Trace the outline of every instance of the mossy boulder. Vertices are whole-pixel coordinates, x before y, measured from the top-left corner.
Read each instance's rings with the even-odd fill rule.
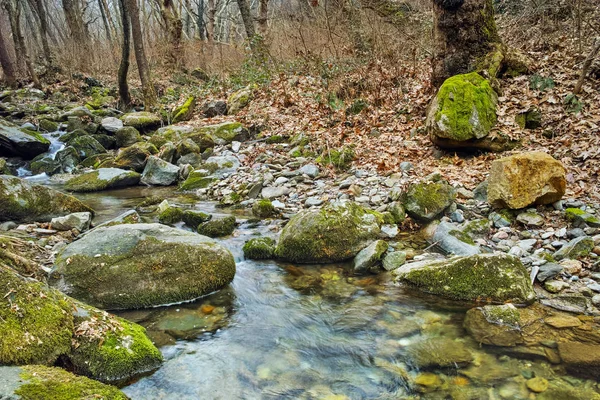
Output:
[[[106,153],[106,149],[97,139],[90,135],[83,135],[70,140],[67,143],[69,146],[74,148],[81,159],[83,159],[94,156],[99,154]]]
[[[31,159],[40,154],[48,151],[50,145],[50,141],[42,136],[38,132],[20,127],[12,123],[0,118],[0,156],[18,156],[27,159]]]
[[[403,194],[402,200],[406,213],[412,218],[418,221],[429,222],[442,215],[447,208],[453,203],[456,197],[456,193],[453,187],[446,182],[442,181],[434,182],[427,181],[414,184],[410,186],[406,193]]]
[[[235,122],[224,122],[219,124],[203,126],[195,131],[195,135],[202,134],[207,134],[211,136],[217,144],[225,144],[230,143],[235,140],[242,141],[247,132],[241,123],[233,121]]]
[[[58,131],[59,125],[58,123],[49,119],[44,118],[39,121],[38,126],[41,131],[50,132],[54,132]]]
[[[235,262],[231,253],[225,248],[204,236],[158,224],[127,224],[95,229],[79,240],[68,245],[58,255],[51,276],[52,282],[68,294],[84,302],[103,309],[125,309],[149,307],[191,300],[220,289],[231,281],[235,274]]]
[[[38,156],[32,160],[30,164],[30,168],[31,172],[35,175],[45,173],[48,175],[53,175],[60,172],[61,168],[54,158],[43,154]]]
[[[523,129],[536,129],[542,126],[542,115],[539,109],[534,107],[526,111],[520,113],[515,116],[515,122]]]
[[[292,217],[281,233],[276,252],[278,257],[288,261],[302,263],[327,263],[343,261],[352,258],[378,236],[383,219],[381,214],[367,210],[355,203],[350,202],[346,203],[331,203],[321,209],[304,210]]]
[[[600,219],[593,215],[581,209],[577,208],[568,208],[565,210],[565,214],[568,219],[573,222],[573,224],[577,226],[585,224],[591,227],[600,227]]]
[[[253,91],[249,87],[237,91],[233,93],[229,96],[227,100],[228,112],[229,115],[233,115],[237,114],[240,110],[244,108],[249,104],[253,97]]]
[[[195,170],[190,173],[185,181],[180,185],[179,189],[183,191],[187,191],[206,188],[219,179],[215,177],[210,175],[210,172],[206,170]]]
[[[518,143],[502,136],[491,137],[490,132],[497,121],[496,109],[497,101],[497,96],[489,82],[474,71],[473,73],[457,75],[447,79],[440,88],[429,107],[426,124],[427,130],[433,143],[442,148],[459,149],[480,149],[494,151],[501,151],[512,148]]]
[[[169,206],[162,210],[159,214],[158,219],[161,224],[166,224],[171,225],[176,223],[182,221],[184,211],[181,208],[173,206]]]
[[[141,183],[148,185],[155,185],[168,186],[173,184],[177,181],[179,173],[179,167],[163,160],[156,156],[149,156],[145,167],[141,176]]]
[[[529,152],[514,155],[497,160],[492,163],[488,183],[488,201],[493,207],[502,208],[518,209],[533,205],[551,204],[561,199],[566,189],[566,170],[562,163],[544,152]]]
[[[158,153],[158,149],[151,143],[136,143],[128,147],[121,149],[114,161],[116,167],[135,171],[142,173],[145,167],[148,157]]]
[[[131,146],[135,143],[142,141],[142,137],[137,129],[131,126],[126,126],[119,129],[115,132],[116,146],[118,148]]]
[[[186,100],[182,105],[178,106],[173,110],[172,117],[172,123],[176,123],[189,120],[192,116],[196,105],[196,100],[195,96],[189,96]]]
[[[197,229],[199,233],[206,236],[215,238],[227,236],[232,234],[235,229],[236,223],[236,218],[233,216],[229,216],[222,218],[218,218],[212,219],[199,225]]]
[[[457,300],[480,300],[498,302],[532,303],[536,297],[527,271],[518,258],[503,254],[480,254],[463,257],[454,257],[447,260],[424,261],[406,264],[392,272],[397,279],[415,286],[424,291]]]
[[[380,269],[382,258],[388,247],[388,243],[382,240],[377,240],[359,252],[354,259],[353,266],[354,272],[359,273],[373,272],[376,273]]]
[[[270,259],[274,257],[276,246],[276,242],[274,239],[266,237],[260,237],[251,239],[245,243],[243,247],[244,257],[248,259],[253,259],[257,260],[266,259]]]
[[[593,237],[583,236],[574,239],[562,247],[552,255],[555,260],[570,259],[574,259],[587,256],[591,252],[595,245]]]
[[[0,366],[0,398],[5,399],[40,400],[71,400],[92,399],[115,400],[128,400],[127,396],[117,388],[82,376],[78,376],[59,368],[36,365],[18,367]]]
[[[260,199],[253,204],[252,209],[252,214],[260,218],[266,218],[276,216],[277,212],[271,201],[267,199]]]
[[[199,225],[212,219],[212,215],[205,213],[201,211],[191,210],[186,210],[183,212],[182,219],[185,224],[195,229],[197,229]]]
[[[62,355],[70,352],[73,330],[73,322],[69,303],[61,293],[55,290],[47,291],[43,284],[32,279],[24,278],[5,265],[0,264],[0,286],[4,293],[0,303],[0,364],[37,364],[52,365]]]
[[[2,175],[0,178],[0,221],[14,221],[23,222],[50,221],[52,218],[69,214],[75,212],[93,212],[92,209],[74,197],[44,186],[31,184],[14,176]]]
[[[67,190],[75,192],[92,192],[139,185],[140,179],[140,174],[136,172],[115,168],[101,168],[94,171],[75,176],[66,182],[65,187]]]
[[[158,127],[162,123],[160,116],[149,112],[134,112],[125,114],[120,118],[123,122],[124,126],[130,126],[142,131],[145,130],[150,130]]]

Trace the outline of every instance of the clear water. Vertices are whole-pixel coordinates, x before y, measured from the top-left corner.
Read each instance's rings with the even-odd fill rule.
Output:
[[[47,152],[42,154],[46,157],[48,157],[54,160],[58,152],[65,148],[65,144],[60,140],[62,135],[67,132],[61,131],[52,132],[43,134],[40,135],[42,136],[50,141],[50,146]],[[34,176],[30,170],[26,166],[22,166],[17,169],[17,176],[22,177],[31,182],[36,183],[46,183],[49,179],[48,175],[44,173],[35,175]]]
[[[241,248],[246,240],[257,235],[277,237],[277,224],[273,222],[249,223],[243,214],[237,214],[241,224],[232,237],[220,241],[233,252],[237,262],[237,274],[231,286],[191,303],[119,313],[124,317],[143,325],[164,354],[165,362],[156,372],[124,387],[123,391],[133,399],[418,399],[530,399],[532,395],[525,385],[528,377],[537,376],[549,379],[551,387],[566,387],[570,390],[588,390],[587,394],[577,397],[560,397],[586,399],[597,390],[596,382],[568,376],[561,368],[546,362],[515,358],[497,349],[482,348],[467,335],[462,326],[466,305],[419,293],[394,283],[386,272],[376,276],[353,276],[348,264],[303,266],[277,262],[244,260]],[[213,213],[225,213],[210,203],[198,202],[191,198],[178,196],[169,189],[131,188],[115,191],[77,195],[99,211],[97,222],[112,218],[151,195],[167,198],[171,202]],[[411,350],[428,339],[445,340],[450,343],[449,351],[458,346],[467,348],[474,360],[467,366],[455,364],[442,368],[420,369]],[[415,378],[427,385],[413,385]]]

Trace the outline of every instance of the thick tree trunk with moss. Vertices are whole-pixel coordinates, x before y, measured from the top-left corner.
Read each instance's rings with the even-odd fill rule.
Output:
[[[433,60],[432,83],[435,87],[439,87],[447,78],[458,74],[471,72],[475,70],[485,57],[501,43],[495,24],[492,0],[433,0],[434,20],[434,44],[435,52]]]
[[[183,28],[182,20],[180,18],[175,8],[172,0],[157,0],[162,20],[163,20],[169,43],[167,55],[167,67],[172,70],[178,68],[180,64],[181,54],[181,43]]]

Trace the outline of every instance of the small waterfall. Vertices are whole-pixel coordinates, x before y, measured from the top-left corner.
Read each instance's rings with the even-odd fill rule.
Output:
[[[58,152],[65,148],[65,144],[60,140],[63,134],[67,133],[63,131],[56,131],[43,134],[41,136],[49,140],[50,142],[50,146],[47,152],[42,154],[45,156],[54,160]],[[48,179],[48,175],[44,173],[36,175],[32,175],[32,173],[26,166],[22,166],[17,169],[17,176],[22,177],[29,181],[38,182],[43,182]]]

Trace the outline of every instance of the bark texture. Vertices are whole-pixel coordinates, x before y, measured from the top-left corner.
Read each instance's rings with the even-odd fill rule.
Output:
[[[152,107],[156,102],[156,94],[151,80],[150,71],[144,48],[142,31],[139,16],[139,10],[137,0],[124,0],[127,5],[127,10],[129,13],[135,55],[142,87],[145,108],[148,109]]]
[[[156,0],[160,9],[160,13],[164,24],[169,44],[168,43],[167,60],[167,67],[171,69],[179,68],[181,56],[181,44],[183,25],[181,20],[175,8],[172,0]]]
[[[8,49],[7,44],[3,35],[2,29],[0,27],[0,63],[4,75],[4,79],[6,83],[9,87],[16,87],[17,80],[16,79],[16,72],[13,64],[7,49]]]
[[[126,0],[119,0],[119,5],[121,16],[121,21],[123,29],[122,54],[121,60],[118,72],[118,83],[120,103],[120,107],[125,110],[129,108],[131,101],[127,79],[130,62],[129,63],[130,53],[131,29]]]

